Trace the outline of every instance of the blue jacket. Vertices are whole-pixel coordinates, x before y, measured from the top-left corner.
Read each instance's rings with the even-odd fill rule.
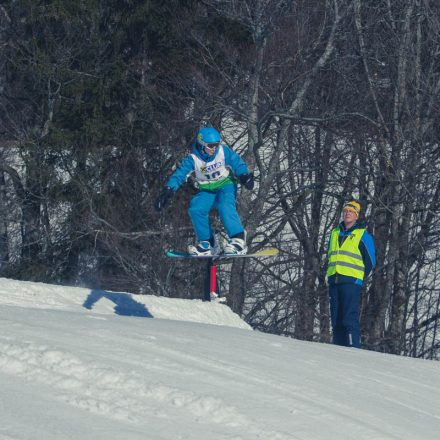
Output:
[[[376,254],[374,241],[372,236],[366,231],[365,231],[359,244],[359,250],[361,253],[365,269],[365,280],[376,265]],[[343,283],[362,284],[362,280],[353,277],[337,274],[329,277],[328,281],[330,285]],[[339,237],[339,245],[341,246],[344,240],[356,229],[365,228],[365,225],[356,223],[353,227],[347,230],[343,221],[339,226],[340,230]]]
[[[193,157],[191,155],[187,155],[183,160],[174,173],[169,178],[166,185],[175,191],[185,182],[188,177],[195,169],[195,165]],[[241,157],[226,145],[222,144],[224,150],[226,166],[230,168],[236,176],[238,176],[249,173],[247,166]],[[208,162],[212,161],[218,153],[218,146],[214,155],[210,156],[200,151],[194,143],[191,151],[203,161]]]

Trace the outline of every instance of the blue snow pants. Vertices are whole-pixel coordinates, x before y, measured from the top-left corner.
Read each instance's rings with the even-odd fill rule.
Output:
[[[236,202],[237,186],[233,184],[228,184],[215,191],[201,191],[192,198],[188,212],[191,218],[197,237],[199,241],[205,240],[209,240],[213,235],[209,219],[209,213],[215,207],[229,237],[231,237],[244,231],[236,206]]]
[[[359,316],[359,310],[362,286],[354,283],[337,283],[329,286],[331,319],[333,334],[333,344],[358,348],[361,348]]]

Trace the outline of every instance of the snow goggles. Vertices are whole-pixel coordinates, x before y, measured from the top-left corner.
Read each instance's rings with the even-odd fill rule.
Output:
[[[218,147],[219,143],[220,142],[217,142],[213,143],[207,143],[203,145],[204,149],[214,150]]]

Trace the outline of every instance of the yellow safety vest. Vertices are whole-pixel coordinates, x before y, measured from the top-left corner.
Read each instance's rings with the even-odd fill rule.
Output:
[[[364,277],[365,267],[361,253],[359,249],[359,243],[365,231],[365,228],[356,229],[349,235],[345,239],[341,246],[339,246],[339,239],[340,228],[338,227],[332,230],[328,252],[328,258],[327,277],[337,274],[353,277],[357,279],[363,280]]]

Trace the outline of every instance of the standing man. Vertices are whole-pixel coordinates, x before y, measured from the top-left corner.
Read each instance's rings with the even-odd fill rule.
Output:
[[[375,246],[373,238],[366,230],[364,225],[358,221],[361,207],[358,201],[352,200],[344,205],[342,213],[342,221],[339,226],[333,229],[331,233],[328,250],[328,262],[327,273],[329,288],[331,319],[333,334],[333,344],[361,348],[359,316],[360,299],[363,281],[369,274],[376,264]]]

